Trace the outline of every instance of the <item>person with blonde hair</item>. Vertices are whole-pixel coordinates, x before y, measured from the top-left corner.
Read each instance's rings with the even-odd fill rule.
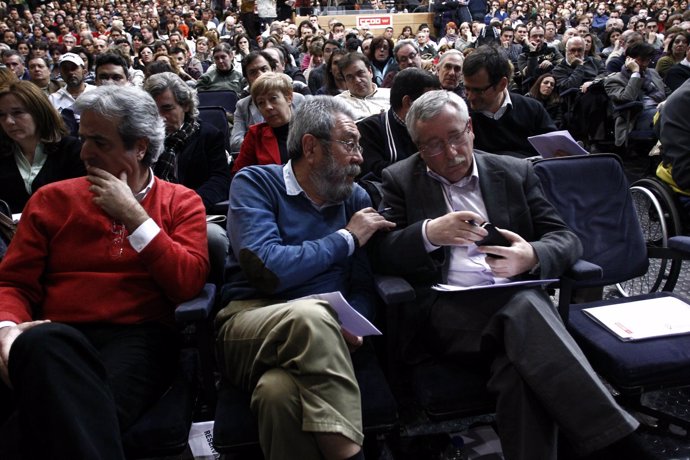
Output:
[[[288,161],[287,140],[292,113],[293,88],[291,79],[287,75],[273,72],[268,72],[257,78],[251,86],[251,97],[254,104],[259,110],[265,121],[250,127],[242,144],[239,155],[233,165],[232,174],[246,166],[260,164],[284,164]]]
[[[42,186],[54,182],[84,175],[85,170],[79,156],[80,144],[78,140],[68,135],[68,130],[61,117],[42,90],[29,81],[13,81],[0,87],[0,198],[8,203],[13,213],[20,213],[31,195]]]

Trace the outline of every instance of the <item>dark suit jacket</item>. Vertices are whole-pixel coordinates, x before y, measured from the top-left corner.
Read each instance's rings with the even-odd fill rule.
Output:
[[[225,152],[225,140],[222,133],[211,125],[200,120],[200,128],[188,142],[178,158],[178,175],[179,183],[196,191],[201,198],[207,210],[215,204],[228,199],[230,179],[230,169]]]
[[[66,135],[59,142],[51,144],[45,144],[44,149],[46,160],[40,171],[32,183],[32,193],[44,185],[54,182],[85,175],[85,167],[80,158],[81,145],[78,139]],[[21,175],[15,161],[11,148],[0,153],[0,198],[8,203],[13,213],[21,213],[30,196],[26,191]]]
[[[405,313],[404,322],[417,327],[425,321],[427,310],[437,296],[429,289],[432,285],[443,281],[442,275],[450,259],[450,247],[444,247],[430,253],[425,251],[422,233],[423,221],[444,215],[448,212],[441,184],[427,174],[426,166],[418,153],[407,159],[396,163],[383,170],[383,188],[385,205],[392,208],[387,218],[398,225],[394,230],[383,235],[375,244],[377,271],[405,277],[417,290],[417,301]],[[582,254],[581,244],[577,236],[568,229],[555,210],[545,198],[538,179],[528,161],[507,156],[490,154],[474,150],[478,168],[480,186],[489,221],[498,227],[510,230],[520,235],[533,246],[540,263],[539,277],[544,278],[556,278]],[[401,333],[403,337],[412,338],[414,330]]]

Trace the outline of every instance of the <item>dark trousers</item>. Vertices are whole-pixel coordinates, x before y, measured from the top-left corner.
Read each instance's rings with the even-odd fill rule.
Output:
[[[632,432],[637,426],[637,422],[617,405],[601,383],[577,345],[566,330],[548,296],[540,289],[513,289],[502,288],[454,294],[440,294],[431,307],[429,327],[425,332],[425,342],[438,352],[462,360],[484,356],[491,369],[488,389],[497,395],[497,425],[506,460],[555,459],[557,450],[557,429],[561,429],[577,451],[585,453],[601,448]]]
[[[23,332],[13,344],[9,359],[9,376],[14,387],[12,391],[0,383],[0,405],[12,401],[17,411],[20,451],[24,459],[125,459],[120,436],[160,395],[172,379],[178,358],[177,334],[163,325],[106,325],[72,326],[50,322]]]

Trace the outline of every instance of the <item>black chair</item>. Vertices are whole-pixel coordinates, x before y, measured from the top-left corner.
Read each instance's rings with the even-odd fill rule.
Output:
[[[690,384],[690,335],[662,337],[636,342],[623,342],[586,315],[583,310],[587,308],[654,298],[661,299],[675,294],[662,292],[608,301],[603,300],[572,305],[570,294],[574,288],[610,285],[646,272],[648,263],[648,253],[633,204],[626,177],[619,158],[614,155],[604,154],[543,160],[534,164],[547,197],[583,243],[584,251],[583,259],[602,267],[601,279],[591,278],[587,280],[566,277],[562,280],[559,307],[569,329],[596,371],[619,393],[621,402],[638,410],[680,425],[686,429],[690,428],[690,421],[658,410],[645,402],[646,395],[664,388]],[[674,239],[675,256],[684,257],[690,248],[686,238]]]
[[[206,107],[199,106],[199,118],[205,123],[212,125],[222,133],[225,140],[225,147],[226,155],[229,151],[229,141],[230,131],[225,110],[219,106],[204,106]]]
[[[197,91],[199,102],[199,107],[214,107],[219,106],[223,108],[228,115],[233,115],[234,113],[238,98],[237,94],[233,91],[227,90],[219,90],[215,91]]]

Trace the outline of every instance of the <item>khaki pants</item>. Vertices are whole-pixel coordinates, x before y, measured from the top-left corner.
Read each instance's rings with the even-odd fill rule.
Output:
[[[363,440],[361,414],[361,399],[347,346],[341,334],[336,315],[325,301],[306,300],[270,305],[265,300],[232,302],[220,312],[216,322],[218,326],[217,347],[218,362],[224,378],[234,385],[252,392],[251,407],[258,417],[260,442],[266,459],[303,459],[322,458],[312,432],[338,433],[361,445]]]

